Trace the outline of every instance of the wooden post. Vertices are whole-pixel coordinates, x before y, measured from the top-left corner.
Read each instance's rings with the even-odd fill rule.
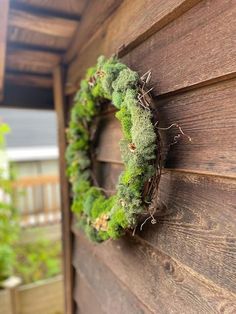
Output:
[[[5,71],[5,65],[6,53],[7,33],[8,18],[9,6],[9,0],[3,0],[1,1],[0,14],[0,102],[3,98],[4,79]]]
[[[64,92],[64,87],[63,70],[60,65],[55,68],[53,75],[54,102],[57,115],[58,130],[58,134],[60,171],[60,185],[61,193],[62,227],[63,246],[64,258],[64,274],[65,308],[65,314],[74,314],[73,289],[73,277],[72,254],[73,236],[71,230],[71,223],[72,217],[70,209],[69,184],[66,175],[66,164],[65,160],[66,140],[65,134],[66,124],[66,108]]]
[[[22,282],[20,278],[18,277],[13,276],[4,281],[2,285],[6,290],[9,296],[10,306],[9,310],[9,314],[19,314],[20,312],[19,304],[18,291],[18,287],[21,283]]]

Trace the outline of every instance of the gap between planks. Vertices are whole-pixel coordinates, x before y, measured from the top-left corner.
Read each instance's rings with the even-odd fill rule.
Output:
[[[145,247],[147,246],[151,247],[153,251],[155,251],[158,256],[158,252],[159,252],[165,256],[172,260],[178,265],[185,269],[187,273],[191,275],[195,278],[196,278],[211,290],[219,290],[217,291],[224,293],[222,294],[227,294],[234,298],[236,298],[236,294],[226,288],[223,288],[210,279],[195,271],[188,266],[177,259],[166,253],[162,250],[156,247],[144,239],[143,239],[137,235],[134,236],[134,237],[139,243],[144,245]],[[106,265],[107,268],[112,272],[119,282],[123,285],[143,304],[152,312],[155,313],[151,308],[148,308],[146,304],[145,305],[141,299],[135,294],[133,292],[127,285],[124,281],[119,278],[113,270],[99,254],[97,254],[96,249],[99,245],[97,246],[88,245],[89,240],[85,238],[85,236],[81,231],[76,228],[74,224],[73,225],[71,229],[73,234],[77,237],[84,242],[85,245],[92,254]],[[108,239],[110,240],[106,240],[109,242],[113,241],[112,239]],[[76,270],[76,266],[74,263],[73,265]],[[133,236],[130,233],[129,233],[131,237]]]

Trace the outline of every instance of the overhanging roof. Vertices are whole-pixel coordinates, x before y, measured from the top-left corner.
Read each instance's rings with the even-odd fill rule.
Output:
[[[80,18],[85,9],[88,4],[89,0],[28,0],[0,0],[0,106],[11,107],[53,109],[52,73],[56,66],[61,63],[65,55],[73,41],[74,36],[80,23]]]

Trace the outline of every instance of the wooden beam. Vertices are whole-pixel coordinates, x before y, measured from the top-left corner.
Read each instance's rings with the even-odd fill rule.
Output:
[[[1,100],[3,96],[4,80],[5,65],[6,49],[7,28],[8,15],[9,5],[9,0],[3,0],[1,1],[0,16],[0,100]]]
[[[19,86],[11,84],[6,82],[4,90],[4,99],[0,102],[0,106],[7,107],[19,108],[36,109],[48,109],[53,110],[53,98],[52,89],[41,88],[24,86]]]
[[[52,81],[52,77],[48,76],[37,75],[31,74],[27,74],[19,72],[8,72],[10,73],[6,73],[6,81],[10,83],[10,84],[22,86],[40,87],[43,88],[52,88],[53,83]]]
[[[42,52],[46,52],[59,55],[63,55],[65,53],[65,49],[61,48],[58,48],[44,44],[39,44],[24,42],[20,41],[22,40],[17,38],[17,40],[13,35],[13,39],[10,35],[8,38],[8,48],[10,51],[15,50],[26,50]]]
[[[57,37],[71,38],[76,29],[77,25],[77,21],[73,21],[59,18],[33,14],[18,10],[11,9],[9,15],[9,26],[15,27],[32,31]]]
[[[88,0],[79,0],[81,1],[75,0],[45,0],[41,1],[37,0],[11,0],[11,7],[15,9],[25,11],[29,13],[42,15],[47,16],[53,16],[69,20],[76,20],[78,21],[81,17],[81,13],[83,12],[84,8],[87,4]]]
[[[66,176],[66,163],[65,159],[66,143],[65,131],[66,127],[66,115],[68,112],[65,101],[64,92],[64,78],[62,68],[61,66],[57,66],[54,71],[53,75],[54,97],[54,102],[57,115],[58,127],[59,155],[60,167],[60,177],[61,197],[62,219],[63,248],[64,256],[64,271],[65,285],[64,283],[65,291],[65,313],[70,314],[74,314],[73,293],[73,277],[72,256],[73,236],[71,231],[72,215],[70,209],[70,204],[69,187],[68,180]]]
[[[53,70],[56,65],[59,64],[60,60],[60,55],[52,53],[46,52],[33,51],[22,49],[17,50],[13,49],[9,49],[6,59],[6,66],[8,70],[28,71],[31,72],[44,74],[48,74],[52,73]]]

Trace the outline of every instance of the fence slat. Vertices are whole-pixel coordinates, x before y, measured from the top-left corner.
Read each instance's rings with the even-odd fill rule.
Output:
[[[14,183],[14,187],[16,191],[24,191],[20,197],[22,204],[22,209],[19,200],[15,205],[20,207],[22,216],[22,226],[34,225],[38,225],[45,224],[58,221],[58,217],[60,217],[60,199],[57,193],[57,188],[59,184],[59,180],[58,176],[52,175],[33,177],[26,177],[19,179]]]

